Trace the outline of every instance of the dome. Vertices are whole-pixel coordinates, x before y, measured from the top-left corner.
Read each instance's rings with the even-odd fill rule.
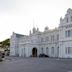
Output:
[[[68,15],[70,13],[72,13],[72,9],[70,7],[67,11]]]
[[[34,34],[36,32],[36,28],[34,26],[33,31]]]
[[[49,29],[47,25],[45,28],[45,31],[49,31],[47,30]]]
[[[37,31],[39,31],[39,28],[37,28]]]

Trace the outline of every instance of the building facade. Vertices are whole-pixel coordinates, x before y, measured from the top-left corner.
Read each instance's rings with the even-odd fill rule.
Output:
[[[72,58],[72,9],[69,8],[67,11],[67,13],[66,13],[64,18],[60,18],[60,22],[59,27],[52,30],[49,30],[48,27],[45,27],[44,32],[40,32],[38,28],[36,29],[37,28],[33,28],[32,32],[31,30],[29,35],[24,35],[13,33],[10,40],[10,55],[13,56],[21,56],[23,57],[36,56],[34,57],[38,56],[43,53],[51,57],[55,57],[66,58]]]

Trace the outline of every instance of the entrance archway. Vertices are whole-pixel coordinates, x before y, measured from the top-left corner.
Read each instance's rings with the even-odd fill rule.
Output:
[[[33,48],[32,51],[32,55],[33,57],[37,57],[37,48]]]

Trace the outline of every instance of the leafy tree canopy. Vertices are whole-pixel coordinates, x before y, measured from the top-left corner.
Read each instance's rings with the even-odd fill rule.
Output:
[[[1,42],[0,43],[0,47],[3,48],[8,48],[10,45],[10,39],[9,38]]]

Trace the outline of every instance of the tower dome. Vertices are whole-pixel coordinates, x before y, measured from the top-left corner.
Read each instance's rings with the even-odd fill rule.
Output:
[[[45,31],[49,31],[47,30],[49,29],[47,25],[44,30]]]
[[[72,13],[72,9],[70,7],[67,11],[68,14]]]
[[[34,26],[33,31],[34,34],[36,32],[36,28]]]

